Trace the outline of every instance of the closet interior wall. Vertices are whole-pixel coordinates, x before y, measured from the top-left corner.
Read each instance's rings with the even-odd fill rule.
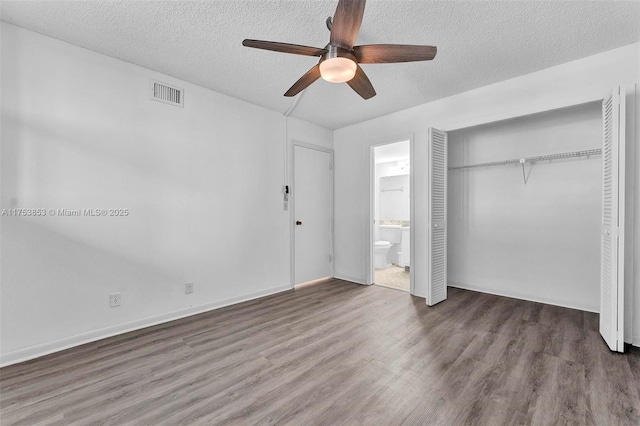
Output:
[[[599,308],[601,200],[601,155],[525,163],[525,184],[522,165],[516,164],[453,170],[448,171],[448,263],[449,285],[491,293],[597,312]],[[602,123],[600,102],[596,102],[449,132],[449,167],[602,148]]]

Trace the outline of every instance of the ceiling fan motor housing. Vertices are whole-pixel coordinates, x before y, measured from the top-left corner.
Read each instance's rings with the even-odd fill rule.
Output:
[[[353,52],[343,48],[336,46],[328,44],[325,49],[328,51],[320,58],[320,63],[326,60],[334,58],[341,57],[347,58],[357,63],[357,60]]]

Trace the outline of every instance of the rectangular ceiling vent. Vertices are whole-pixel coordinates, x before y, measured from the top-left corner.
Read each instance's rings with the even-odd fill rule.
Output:
[[[151,99],[176,106],[183,107],[184,105],[184,101],[183,90],[179,88],[169,86],[169,85],[156,81],[152,81],[152,94]]]

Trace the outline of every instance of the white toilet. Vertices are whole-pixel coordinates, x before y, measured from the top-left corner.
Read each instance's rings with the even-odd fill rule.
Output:
[[[401,242],[402,233],[400,225],[379,225],[381,240],[375,242],[374,251],[374,264],[375,268],[385,268],[389,267],[388,256],[389,251],[392,246]]]
[[[390,266],[387,260],[387,256],[390,249],[392,245],[389,241],[376,241],[374,249],[374,264],[375,268],[381,269],[382,268],[386,268]]]

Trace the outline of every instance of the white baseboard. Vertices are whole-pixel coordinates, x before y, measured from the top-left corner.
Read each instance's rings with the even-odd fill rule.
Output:
[[[292,290],[289,284],[245,295],[208,303],[153,316],[117,325],[99,329],[53,341],[28,347],[0,355],[0,367],[8,366],[81,345],[128,332],[137,330],[213,310],[285,291]]]
[[[360,284],[367,285],[366,280],[366,279],[352,277],[345,275],[338,274],[334,274],[334,276],[332,277],[339,279],[356,283]]]
[[[640,335],[633,335],[632,341],[631,344],[636,347],[640,347]]]
[[[588,312],[599,313],[599,307],[588,306],[579,304],[574,304],[559,302],[556,300],[530,296],[532,295],[521,294],[517,292],[505,292],[489,290],[483,287],[465,284],[452,283],[450,281],[447,286],[463,289],[475,291],[501,296],[513,298],[557,306],[586,311]]]

